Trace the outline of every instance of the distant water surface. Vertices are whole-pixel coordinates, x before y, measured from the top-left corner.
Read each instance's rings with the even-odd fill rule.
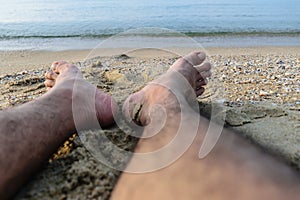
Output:
[[[62,38],[82,39],[84,41],[88,41],[92,38],[100,38],[122,32],[131,29],[145,27],[154,27],[167,28],[193,36],[198,37],[233,35],[257,35],[279,34],[294,38],[300,34],[300,1],[296,0],[250,0],[246,1],[236,0],[180,0],[87,0],[0,0],[0,49],[10,49],[6,45],[9,39],[10,45],[16,47],[20,44],[19,48],[29,48],[29,43],[34,46],[34,38],[43,39],[47,39],[45,42],[49,41],[54,42]]]

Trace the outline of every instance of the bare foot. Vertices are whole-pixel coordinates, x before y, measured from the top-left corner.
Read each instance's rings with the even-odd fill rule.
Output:
[[[70,103],[74,106],[72,108],[74,120],[77,128],[92,128],[89,126],[94,126],[93,122],[93,117],[96,115],[97,118],[101,127],[106,127],[112,125],[114,122],[114,115],[117,111],[117,106],[112,97],[99,90],[94,86],[89,83],[83,79],[81,74],[78,68],[71,64],[64,61],[60,61],[58,62],[54,62],[51,67],[51,70],[45,74],[46,79],[45,84],[47,88],[49,94],[56,94],[52,97],[65,98],[70,99]]]
[[[196,97],[200,95],[205,91],[204,87],[206,84],[206,78],[211,76],[211,65],[208,63],[204,63],[206,56],[203,52],[193,52],[188,55],[177,60],[164,75],[149,84],[140,91],[136,93],[129,96],[125,102],[123,108],[123,112],[128,121],[133,121],[138,124],[144,126],[150,123],[150,116],[151,108],[154,103],[156,104],[159,102],[163,104],[167,107],[174,107],[174,108],[178,107],[178,103],[176,99],[179,95],[173,96],[175,95],[171,93],[176,93],[183,97],[186,102],[190,102],[190,99],[195,100]]]
[[[204,159],[199,160],[199,150],[204,140],[205,135],[211,124],[207,119],[200,117],[199,113],[193,112],[190,101],[203,93],[204,79],[209,75],[210,65],[205,63],[200,66],[204,59],[204,54],[195,52],[185,57],[180,59],[170,68],[166,74],[154,81],[139,92],[130,96],[124,105],[123,110],[126,116],[131,120],[145,127],[128,165],[115,186],[111,199],[213,199],[296,199],[299,194],[299,179],[297,173],[267,154],[239,135],[226,129],[222,130],[222,134],[209,156]],[[167,112],[160,112],[163,108]],[[201,72],[205,72],[201,77]]]

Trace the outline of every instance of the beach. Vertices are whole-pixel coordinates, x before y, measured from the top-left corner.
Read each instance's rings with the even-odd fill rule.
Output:
[[[193,51],[205,51],[209,60],[213,66],[214,75],[211,81],[211,86],[216,85],[223,85],[222,95],[225,95],[224,100],[232,102],[244,102],[248,101],[253,102],[272,102],[282,106],[288,106],[290,109],[299,110],[299,77],[300,47],[255,47],[233,48],[208,48],[204,49],[175,47],[177,48],[155,49],[134,49],[120,48],[84,50],[62,51],[0,51],[1,62],[0,73],[0,79],[3,85],[16,79],[28,78],[35,74],[42,82],[44,73],[49,69],[52,62],[62,60],[74,63],[84,70],[86,66],[85,65],[96,58],[111,60],[120,55],[125,54],[134,60],[130,67],[135,69],[136,67],[153,71],[152,73],[158,75],[164,72],[161,70],[157,71],[155,67],[159,62],[167,63],[164,69],[173,63],[174,59]],[[125,69],[130,68],[122,62],[116,62],[114,65]],[[115,67],[108,60],[107,64],[101,67],[111,70]],[[146,66],[140,65],[139,62],[146,62]]]
[[[220,109],[226,114],[225,126],[232,129],[252,141],[256,145],[287,163],[297,170],[300,170],[300,136],[299,116],[300,106],[300,46],[257,47],[242,47],[210,48],[200,49],[205,51],[213,67],[213,74],[206,88],[206,92],[198,98],[199,102],[200,114],[210,118],[212,105]],[[180,55],[184,55],[191,51],[199,49],[187,47],[169,47],[166,52],[161,49],[140,49],[136,50],[121,48],[57,51],[0,51],[0,89],[1,93],[0,106],[1,110],[20,105],[37,98],[46,92],[44,85],[44,74],[49,68],[52,62],[58,60],[65,60],[77,65],[85,78],[100,89],[112,95],[120,106],[128,95],[139,90],[149,82],[163,73]],[[17,199],[93,199],[97,198],[108,199],[121,172],[110,168],[100,163],[85,149],[84,145],[78,136],[73,135],[43,167],[41,171],[22,189]],[[138,141],[124,133],[128,128],[122,123],[107,130],[87,131],[86,135],[99,135],[106,136],[121,148],[132,151]],[[99,141],[99,150],[110,156],[122,164],[126,166],[127,158],[112,157],[112,151]]]
[[[195,112],[209,119],[211,124],[217,123],[222,127],[230,129],[240,136],[244,137],[264,152],[269,153],[295,170],[300,170],[300,27],[300,1],[292,0],[253,0],[249,1],[227,0],[191,0],[187,1],[161,0],[144,1],[136,0],[112,0],[108,1],[90,0],[79,0],[75,1],[63,0],[42,1],[30,0],[21,0],[1,1],[0,17],[0,111],[13,108],[35,100],[47,92],[44,84],[45,74],[50,68],[52,62],[64,60],[77,66],[85,79],[114,98],[120,110],[127,96],[136,92],[168,70],[177,59],[193,51],[202,51],[206,53],[208,62],[212,63],[212,75],[208,80],[205,92],[197,99],[200,107],[194,106]],[[61,146],[21,190],[15,199],[108,199],[120,175],[131,157],[117,150],[134,151],[138,138],[131,136],[133,131],[119,112],[115,119],[116,125],[104,130],[90,130],[78,132],[64,142]],[[1,154],[9,156],[12,152]]]

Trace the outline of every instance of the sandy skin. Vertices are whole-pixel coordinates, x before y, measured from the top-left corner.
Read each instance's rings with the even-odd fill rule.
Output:
[[[208,120],[201,117],[196,138],[185,153],[178,160],[164,168],[147,173],[123,173],[116,186],[112,195],[112,199],[204,199],[279,199],[296,199],[300,194],[300,179],[299,174],[292,170],[287,166],[256,147],[234,133],[224,129],[221,138],[209,156],[201,160],[198,157],[199,150],[209,124]],[[165,75],[155,81],[162,83],[177,92],[182,92],[182,96],[187,101],[179,101],[170,90],[156,84],[151,84],[147,86],[141,91],[129,97],[124,107],[125,115],[132,121],[145,126],[143,136],[150,135],[152,130],[155,130],[155,125],[156,119],[162,116],[151,112],[151,108],[159,104],[167,111],[167,117],[164,125],[154,137],[140,139],[135,151],[138,153],[155,151],[169,143],[175,136],[178,131],[179,125],[183,121],[187,123],[200,118],[199,114],[195,112],[189,107],[190,95],[185,95],[184,91],[173,82],[168,79],[174,71],[183,75],[190,84],[197,95],[201,94],[195,85],[197,85],[199,68],[195,67],[202,64],[203,59],[199,58],[198,53],[193,53],[182,59],[178,60]],[[167,156],[163,155],[151,160],[148,162],[139,162],[134,156],[126,168],[142,169],[145,165],[155,165]],[[131,113],[136,109],[132,109],[137,105],[141,105],[140,114],[136,115]],[[178,108],[180,102],[184,104],[181,111]],[[184,132],[189,133],[189,127]],[[137,116],[135,119],[130,116]]]

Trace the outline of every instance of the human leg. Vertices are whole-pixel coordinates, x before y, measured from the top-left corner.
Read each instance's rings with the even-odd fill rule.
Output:
[[[3,199],[11,197],[16,191],[38,168],[43,163],[52,155],[62,143],[76,131],[72,110],[72,104],[75,98],[80,105],[84,115],[78,119],[78,125],[84,128],[89,126],[89,118],[95,111],[101,126],[109,126],[114,122],[113,115],[116,111],[116,106],[112,98],[108,95],[98,90],[94,86],[83,80],[77,67],[65,62],[55,62],[52,66],[52,70],[46,74],[46,80],[45,84],[49,90],[47,93],[33,101],[15,108],[0,112],[0,197]],[[87,105],[94,101],[91,101],[84,96],[88,91],[95,92],[95,105]],[[76,90],[76,96],[74,96],[74,83],[78,82]]]
[[[137,123],[145,126],[143,135],[150,135],[157,117],[161,117],[150,111],[156,105],[160,105],[166,109],[168,114],[163,128],[161,128],[159,133],[152,137],[140,139],[135,151],[137,153],[148,152],[152,152],[167,145],[175,136],[178,132],[179,128],[179,124],[198,120],[200,121],[195,139],[188,149],[178,160],[166,167],[152,172],[137,174],[123,172],[113,192],[112,199],[211,199],[296,199],[300,193],[300,175],[284,164],[250,143],[247,140],[228,130],[224,129],[220,138],[217,144],[211,153],[204,159],[199,160],[198,155],[205,134],[209,125],[209,121],[198,114],[190,108],[188,103],[190,96],[186,96],[183,90],[181,95],[186,98],[186,103],[179,104],[178,97],[168,89],[157,84],[150,84],[141,91],[128,98],[124,111],[126,116]],[[179,59],[171,68],[184,76],[194,90],[197,95],[201,94],[197,85],[197,73],[194,66],[202,63],[203,59],[198,59],[196,53],[193,53],[183,59]],[[157,80],[170,88],[174,91],[180,92],[177,85],[172,83],[175,80],[167,80],[175,76],[168,76],[169,70],[166,75]],[[153,160],[148,163],[140,163],[141,168],[146,164],[154,164],[151,162],[161,162],[162,156],[157,156],[157,160]],[[128,168],[140,164],[132,159],[128,165]],[[138,114],[133,113],[136,105],[141,105]],[[186,129],[187,138],[190,130]],[[139,165],[135,168],[139,169]]]

